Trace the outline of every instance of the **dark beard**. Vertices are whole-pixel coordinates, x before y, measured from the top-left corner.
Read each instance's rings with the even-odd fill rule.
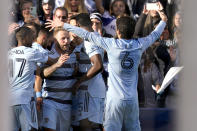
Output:
[[[68,49],[63,49],[57,41],[57,46],[63,53],[70,54],[69,51],[70,53],[69,49],[69,45],[67,48]]]

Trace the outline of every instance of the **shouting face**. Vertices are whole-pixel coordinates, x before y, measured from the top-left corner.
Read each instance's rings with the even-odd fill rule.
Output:
[[[61,30],[63,31],[59,31],[55,36],[56,39],[58,43],[59,48],[63,51],[68,52],[69,52],[70,42],[69,32],[68,32],[64,30],[65,31]]]

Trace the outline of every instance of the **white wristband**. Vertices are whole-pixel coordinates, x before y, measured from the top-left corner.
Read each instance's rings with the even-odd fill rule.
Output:
[[[37,97],[42,97],[42,96],[41,92],[36,92],[36,97],[39,98]]]

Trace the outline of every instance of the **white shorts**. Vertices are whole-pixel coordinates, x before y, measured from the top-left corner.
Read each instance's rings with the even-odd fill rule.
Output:
[[[53,108],[52,106],[45,104],[43,104],[43,114],[42,125],[41,123],[42,127],[43,127],[59,131],[68,131],[70,130],[71,120],[71,111],[65,111]]]
[[[104,104],[104,98],[99,98],[91,97],[88,92],[87,90],[79,90],[76,95],[73,99],[73,106],[72,117],[73,123],[79,122],[81,120],[89,118],[88,119],[88,120],[95,123],[102,124],[103,122]]]
[[[107,97],[106,101],[104,117],[104,127],[105,131],[122,131],[120,130],[129,131],[138,131],[142,130],[140,128],[139,115],[139,111],[138,100],[122,100],[113,98],[109,98]]]
[[[30,104],[24,104],[12,106],[12,112],[13,110],[12,114],[13,112],[12,116],[13,124],[13,129],[14,131],[18,131],[21,128],[22,131],[24,130],[24,131],[28,130],[27,131],[32,129],[32,127],[36,129],[38,129],[38,125],[37,112],[36,108],[35,101],[31,101]]]

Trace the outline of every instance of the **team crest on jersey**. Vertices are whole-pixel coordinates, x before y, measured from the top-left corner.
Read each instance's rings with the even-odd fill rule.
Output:
[[[134,63],[133,59],[129,57],[129,54],[131,53],[127,52],[126,53],[124,57],[121,62],[121,67],[124,69],[131,69],[133,67]]]

